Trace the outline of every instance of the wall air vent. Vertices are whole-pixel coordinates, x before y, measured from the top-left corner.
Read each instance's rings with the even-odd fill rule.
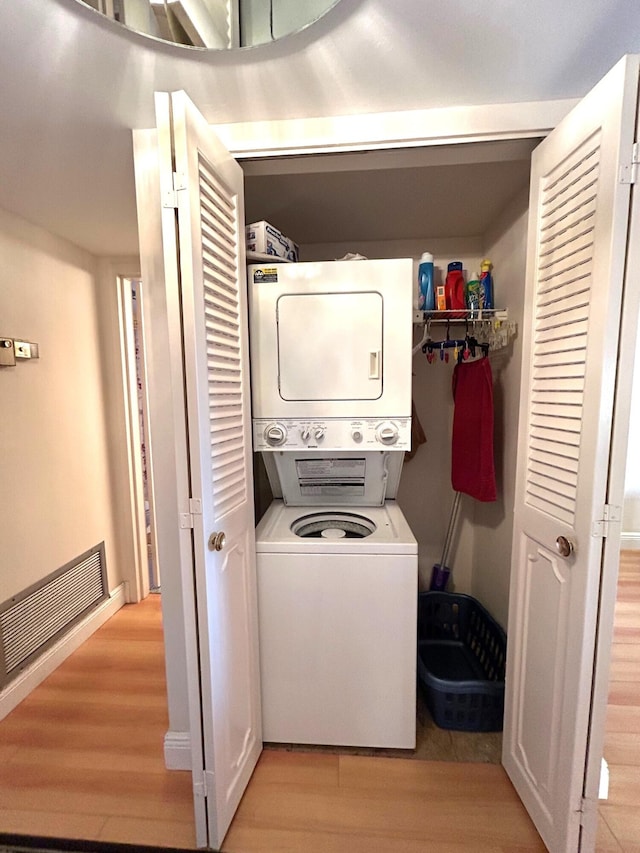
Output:
[[[108,597],[104,541],[22,592],[0,605],[0,689],[13,679],[76,623]]]

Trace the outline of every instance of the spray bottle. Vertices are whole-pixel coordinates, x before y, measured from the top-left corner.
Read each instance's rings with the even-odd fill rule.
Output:
[[[480,309],[480,282],[478,274],[474,273],[471,279],[467,283],[465,287],[465,298],[467,309],[471,311],[476,311]]]

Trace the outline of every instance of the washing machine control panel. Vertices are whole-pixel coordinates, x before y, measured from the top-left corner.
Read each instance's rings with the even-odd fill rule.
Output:
[[[389,449],[406,451],[410,449],[411,418],[398,418],[378,419],[374,418],[356,419],[287,419],[279,420],[257,419],[253,421],[254,450],[259,451],[279,450],[324,449],[329,451],[357,449],[362,450],[376,450]]]

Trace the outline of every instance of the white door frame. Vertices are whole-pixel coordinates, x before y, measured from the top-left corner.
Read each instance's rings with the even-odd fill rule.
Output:
[[[141,434],[139,417],[136,363],[136,351],[131,294],[131,281],[141,281],[139,273],[131,275],[118,275],[116,279],[124,412],[124,423],[127,445],[127,465],[129,506],[133,544],[131,566],[126,568],[129,575],[129,602],[138,602],[149,594],[148,554],[144,487],[141,454]],[[140,327],[141,362],[144,370],[143,299],[142,286],[138,290],[139,306],[138,320]],[[145,384],[143,395],[143,410],[145,421],[149,420]],[[148,464],[148,481],[150,494],[152,490],[152,465]],[[147,452],[149,460],[150,448],[147,441]]]
[[[428,147],[466,143],[527,139],[546,136],[577,103],[577,99],[499,104],[356,115],[235,123],[211,126],[235,159],[262,158],[302,154],[357,153],[375,150]],[[283,171],[287,172],[287,162],[283,161]]]
[[[342,116],[303,120],[252,122],[212,126],[214,130],[237,159],[277,157],[299,153],[320,154],[331,152],[363,152],[378,149],[404,148],[544,137],[575,104],[575,100],[463,107],[362,116]],[[185,647],[188,658],[194,637],[190,620],[190,601],[176,601],[174,613],[168,605],[166,616],[172,623],[172,629],[167,638],[167,646]],[[184,426],[172,424],[176,429],[176,462],[182,466],[179,453],[184,444],[182,433]],[[172,696],[169,684],[169,704],[179,705],[186,700],[186,696]],[[158,305],[159,316],[164,326],[167,322],[166,306]],[[199,725],[191,731],[191,738],[200,736]],[[183,495],[179,494],[169,502],[182,503]],[[140,139],[152,132],[140,131]],[[174,331],[169,321],[169,339]],[[148,274],[159,274],[159,270],[150,270]],[[283,158],[283,170],[287,163]],[[178,707],[182,715],[185,709]]]
[[[620,339],[612,431],[607,503],[619,507],[619,517],[612,522],[620,532],[622,524],[633,383],[637,349],[640,344],[638,325],[640,314],[640,282],[637,271],[640,264],[640,195],[637,187],[632,195],[621,311]],[[591,711],[589,729],[584,792],[585,803],[597,803],[605,738],[605,721],[610,683],[610,668],[620,556],[620,548],[613,548],[609,539],[605,538],[603,552],[599,616],[597,629]],[[598,820],[597,805],[584,816],[580,850],[588,852],[595,849]],[[640,115],[636,122],[635,140],[640,137]]]
[[[161,256],[159,212],[156,218],[145,216],[140,235],[141,246],[150,246],[150,252],[141,254],[142,279],[148,285],[145,304],[145,321],[151,347],[147,354],[150,365],[150,384],[157,372],[164,377],[163,387],[150,387],[152,455],[172,454],[172,464],[163,466],[154,485],[154,508],[159,514],[156,526],[163,584],[171,593],[162,604],[167,628],[165,643],[167,649],[168,697],[171,718],[181,718],[179,731],[183,731],[188,717],[185,669],[193,628],[189,621],[186,588],[179,576],[184,570],[187,583],[188,573],[181,563],[187,559],[187,550],[179,531],[170,528],[180,512],[188,512],[188,476],[185,469],[187,454],[183,419],[176,420],[175,409],[170,402],[180,382],[174,363],[180,351],[173,319],[174,306],[167,297],[164,285],[166,274]],[[379,149],[405,148],[446,144],[544,137],[577,102],[570,100],[525,104],[431,110],[352,117],[345,116],[322,119],[257,122],[213,126],[214,130],[236,159],[280,156],[279,168],[286,170],[291,158],[284,156],[298,151],[320,154],[330,151],[364,152]],[[154,198],[153,210],[162,206],[161,195],[154,172],[144,165],[157,159],[157,143],[155,130],[134,131],[138,204],[145,206],[149,198]],[[156,421],[162,425],[161,434],[154,437]]]
[[[566,100],[476,107],[459,107],[358,116],[344,116],[299,120],[249,122],[215,126],[215,131],[238,160],[269,158],[290,155],[365,151],[540,137],[546,136],[578,101]],[[596,639],[597,645],[584,797],[597,799],[600,778],[608,688],[613,616],[616,597],[619,549],[606,548],[605,539],[600,612]],[[630,376],[626,376],[616,398],[611,457],[610,492],[624,496],[624,476],[629,424]],[[621,356],[627,364],[632,363],[640,304],[636,293],[624,296]],[[594,850],[597,809],[595,816],[586,822],[581,850]],[[636,271],[640,264],[640,242],[630,247],[629,268]],[[640,225],[640,193],[636,193],[633,216]],[[287,172],[287,163],[283,160],[283,171]]]

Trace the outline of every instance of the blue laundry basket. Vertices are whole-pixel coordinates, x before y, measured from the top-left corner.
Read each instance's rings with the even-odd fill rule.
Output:
[[[417,665],[419,681],[435,724],[444,729],[475,732],[501,731],[503,726],[506,649],[506,633],[477,600],[467,595],[431,591],[418,594],[418,648]]]

